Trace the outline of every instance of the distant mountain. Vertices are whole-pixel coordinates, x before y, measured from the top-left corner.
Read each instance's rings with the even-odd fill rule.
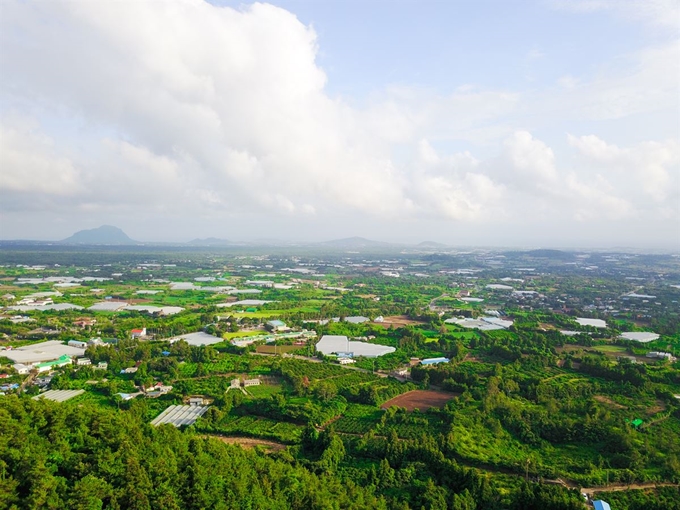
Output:
[[[426,241],[420,243],[416,245],[417,248],[428,249],[441,249],[450,248],[449,246],[444,244],[430,241]]]
[[[395,246],[390,243],[375,241],[359,237],[350,237],[352,238],[347,238],[316,243],[317,245],[342,249],[356,249],[379,248],[386,248]]]
[[[130,238],[120,229],[114,226],[104,225],[94,229],[82,230],[77,232],[70,237],[59,242],[66,244],[98,244],[123,245],[138,244],[138,242]]]
[[[560,260],[570,260],[574,258],[574,253],[553,249],[536,249],[525,252],[526,255],[537,258],[544,258]]]
[[[197,246],[227,246],[235,244],[229,240],[212,237],[206,238],[197,238],[190,241],[186,244]]]

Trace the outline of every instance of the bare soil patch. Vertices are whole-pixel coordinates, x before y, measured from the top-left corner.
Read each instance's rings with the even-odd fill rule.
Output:
[[[662,401],[658,399],[656,401],[656,405],[651,407],[647,410],[647,414],[649,415],[653,415],[662,412],[666,410],[666,407],[663,401]]]
[[[395,328],[404,326],[417,324],[421,324],[422,322],[409,319],[406,315],[400,315],[398,316],[389,316],[385,317],[383,322],[377,324],[381,324],[385,327],[394,326]]]
[[[212,437],[228,444],[237,444],[244,448],[249,449],[255,448],[257,445],[271,451],[280,451],[286,448],[286,445],[268,440],[244,437],[232,436],[208,435],[204,437]]]
[[[256,352],[266,354],[272,354],[285,353],[293,351],[299,349],[304,346],[296,345],[283,345],[279,346],[267,345],[261,345],[256,348]]]
[[[611,399],[603,395],[595,395],[593,398],[599,402],[610,405],[611,406],[615,408],[622,409],[626,409],[626,407],[622,405],[617,403]]]
[[[385,402],[380,408],[386,409],[392,406],[396,406],[404,408],[408,411],[412,411],[416,409],[424,411],[433,407],[442,408],[449,401],[456,397],[456,394],[441,391],[425,390],[414,390],[398,396]]]

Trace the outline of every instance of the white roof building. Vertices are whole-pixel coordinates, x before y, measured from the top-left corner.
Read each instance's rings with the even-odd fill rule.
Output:
[[[582,326],[590,326],[598,328],[606,328],[607,326],[606,322],[600,319],[584,318],[575,318],[577,323]]]
[[[359,356],[370,357],[378,357],[396,351],[394,347],[358,341],[350,341],[347,336],[339,335],[324,335],[316,345],[316,350],[323,353],[324,355],[352,352],[355,357]]]
[[[29,373],[32,367],[19,363],[13,365],[14,370],[20,375],[25,375]]]
[[[189,345],[198,346],[206,345],[210,345],[222,342],[223,339],[209,334],[204,332],[196,332],[177,336],[169,339],[170,344],[180,340],[185,340]]]
[[[79,348],[66,345],[59,341],[53,340],[25,346],[3,351],[3,355],[10,359],[16,363],[30,364],[54,360],[60,358],[63,354],[71,357],[78,356],[82,356],[83,350]]]
[[[658,339],[661,335],[651,332],[624,332],[619,336],[624,339],[637,341],[643,343],[647,343]]]

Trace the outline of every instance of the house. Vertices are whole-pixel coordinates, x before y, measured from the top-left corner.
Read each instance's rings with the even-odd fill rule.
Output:
[[[106,344],[102,339],[98,337],[99,338],[90,338],[90,340],[88,340],[88,345],[95,346],[107,346],[110,344]]]
[[[90,318],[80,318],[73,322],[73,325],[77,327],[84,328],[93,326],[97,322],[96,319]]]
[[[97,369],[101,369],[106,370],[108,369],[108,363],[106,362],[99,362],[96,367]]]
[[[284,331],[289,329],[283,321],[279,320],[272,320],[267,322],[265,326],[267,330],[273,332],[277,332]]]
[[[33,319],[27,316],[17,315],[13,316],[9,319],[13,324],[14,324],[30,322],[35,322],[35,319]]]
[[[29,374],[30,371],[32,367],[31,367],[24,364],[18,363],[13,365],[14,370],[20,375],[24,375]]]
[[[602,500],[596,500],[594,501],[593,502],[593,506],[595,510],[611,510],[611,509],[610,505],[606,502]]]
[[[146,336],[147,334],[146,328],[143,328],[139,329],[133,329],[131,332],[131,336],[134,340],[134,338],[138,338]]]
[[[255,386],[261,385],[260,384],[260,379],[258,378],[254,378],[256,379],[248,379],[244,380],[244,387]]]
[[[53,378],[53,376],[46,376],[44,377],[39,377],[35,379],[34,384],[38,386],[39,387],[43,387],[48,386],[51,382]]]
[[[355,360],[351,358],[347,357],[343,358],[339,358],[337,362],[341,365],[346,365],[355,363]]]
[[[167,393],[171,391],[173,387],[164,385],[160,382],[158,382],[145,390],[147,393],[152,392],[157,392],[161,394]]]
[[[138,368],[139,367],[130,367],[128,368],[122,369],[120,373],[123,374],[133,374],[137,372]]]
[[[86,349],[88,345],[87,342],[84,342],[75,340],[71,340],[67,343],[70,347],[74,347],[82,349]]]
[[[190,397],[189,400],[189,405],[192,406],[199,406],[203,405],[204,401],[203,397]]]
[[[92,364],[90,359],[86,358],[77,358],[76,361],[76,365],[81,366],[88,366]]]
[[[646,354],[647,359],[648,358],[665,359],[673,363],[676,359],[672,354],[664,352],[651,351]]]
[[[34,367],[40,373],[68,365],[72,363],[72,359],[67,355],[63,355],[55,360],[36,364]]]

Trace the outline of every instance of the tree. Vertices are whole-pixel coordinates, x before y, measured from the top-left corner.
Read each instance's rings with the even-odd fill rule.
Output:
[[[111,497],[112,493],[112,488],[110,484],[98,477],[89,474],[80,480],[76,481],[70,495],[70,507],[76,510],[97,510],[103,508],[104,500]]]

